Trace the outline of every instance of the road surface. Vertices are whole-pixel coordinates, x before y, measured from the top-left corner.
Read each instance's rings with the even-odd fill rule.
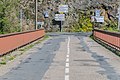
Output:
[[[36,45],[35,47],[28,51],[31,55],[26,59],[21,62],[17,67],[12,68],[9,72],[4,75],[0,77],[0,80],[120,80],[120,58],[113,53],[103,47],[95,42],[91,39],[90,39],[88,35],[83,33],[50,33],[51,38],[45,42],[44,41],[44,45],[41,47],[40,48],[41,44]]]

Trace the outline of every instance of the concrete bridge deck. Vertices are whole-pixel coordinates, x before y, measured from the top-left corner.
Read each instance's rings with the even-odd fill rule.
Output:
[[[16,62],[12,61],[14,62],[10,63],[17,66],[12,67],[7,73],[0,76],[0,80],[120,80],[120,58],[110,51],[106,49],[88,37],[87,34],[79,33],[67,33],[63,34],[51,33],[48,35],[52,36],[46,41],[45,41],[41,44],[36,45],[36,46],[28,51],[27,52],[28,55],[25,56],[28,56],[23,58],[25,59],[20,60],[20,64],[16,64]],[[0,74],[1,72],[3,70],[0,70]]]

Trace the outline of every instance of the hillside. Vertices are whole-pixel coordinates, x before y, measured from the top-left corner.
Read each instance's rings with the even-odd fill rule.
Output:
[[[93,25],[94,24],[95,27],[96,25],[96,28],[99,28],[104,30],[117,31],[118,19],[116,16],[118,16],[118,12],[119,2],[118,0],[83,0],[85,1],[81,0],[75,0],[74,3],[72,2],[74,4],[72,4],[75,10],[76,12],[77,10],[77,15],[79,15],[79,21],[76,22],[72,27],[76,29],[75,31],[85,31],[87,31],[83,29],[83,27],[87,29],[88,28],[92,25],[91,24]],[[91,23],[90,23],[89,19],[90,21],[90,17],[95,15],[94,13],[95,9],[99,9],[101,12],[101,16],[104,16],[105,18],[105,22],[103,23]],[[80,20],[81,21],[84,23],[81,24]],[[86,22],[86,20],[89,22],[85,23],[84,22]],[[88,25],[85,24],[89,23],[88,24]],[[82,20],[83,19],[85,20]],[[82,27],[82,30],[81,29]]]
[[[117,17],[115,16],[119,15],[117,13],[118,5],[119,1],[117,0],[38,0],[38,21],[40,22],[44,22],[44,23],[43,27],[47,30],[45,31],[58,31],[59,29],[59,24],[54,24],[54,17],[57,12],[58,14],[58,5],[63,4],[68,4],[69,6],[69,12],[70,13],[66,14],[66,20],[63,24],[64,29],[62,30],[65,31],[76,31],[77,28],[77,31],[87,31],[91,30],[92,26],[92,24],[90,21],[90,16],[93,15],[95,8],[97,8],[101,10],[101,16],[105,16],[105,23],[103,24],[97,24],[96,22],[96,26],[98,26],[103,29],[106,29],[111,28],[109,29],[115,28],[116,30],[117,22]],[[0,24],[0,33],[4,34],[5,33],[9,33],[21,31],[32,30],[34,29],[35,11],[35,4],[34,0],[13,0],[15,1],[7,0],[1,0],[0,3]],[[49,14],[49,18],[45,18],[44,15],[45,10],[46,12],[47,10]],[[86,21],[87,23],[80,24],[82,23],[80,22],[85,22]],[[84,28],[86,29],[83,29]]]

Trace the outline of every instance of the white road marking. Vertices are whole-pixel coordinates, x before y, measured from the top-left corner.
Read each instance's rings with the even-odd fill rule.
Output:
[[[70,73],[69,72],[69,68],[66,68],[65,71],[66,74]]]
[[[68,53],[66,57],[69,58],[69,57]]]
[[[69,67],[69,63],[66,63],[66,67],[68,68]]]
[[[68,38],[67,51],[66,59],[65,70],[65,80],[69,80],[69,68],[70,64],[69,66],[69,60],[70,48],[70,37],[68,37]]]
[[[70,54],[70,50],[68,50],[67,54],[69,55]]]
[[[69,75],[65,75],[65,80],[69,80]]]
[[[69,62],[69,58],[67,58],[66,60],[67,64]]]
[[[69,55],[70,52],[68,50],[67,54]]]

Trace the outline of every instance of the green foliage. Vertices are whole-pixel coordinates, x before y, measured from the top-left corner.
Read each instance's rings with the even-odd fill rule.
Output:
[[[16,56],[12,56],[14,55],[10,56],[9,57],[9,61],[14,60]]]
[[[5,61],[1,61],[0,64],[2,65],[6,65],[6,62]]]
[[[84,15],[84,13],[80,13],[79,17],[80,17],[78,22],[75,23],[72,27],[72,32],[88,32],[92,31],[92,24],[90,20],[89,16]]]
[[[19,27],[18,23],[19,23],[17,16],[18,17],[17,15],[18,11],[17,13],[18,9],[18,0],[0,0],[0,33],[5,34],[3,33],[8,33],[20,31],[19,30],[18,26]]]
[[[118,26],[117,21],[109,21],[108,23],[109,25],[108,26],[104,26],[99,29],[110,31],[113,32],[118,32],[117,28],[118,30]]]

